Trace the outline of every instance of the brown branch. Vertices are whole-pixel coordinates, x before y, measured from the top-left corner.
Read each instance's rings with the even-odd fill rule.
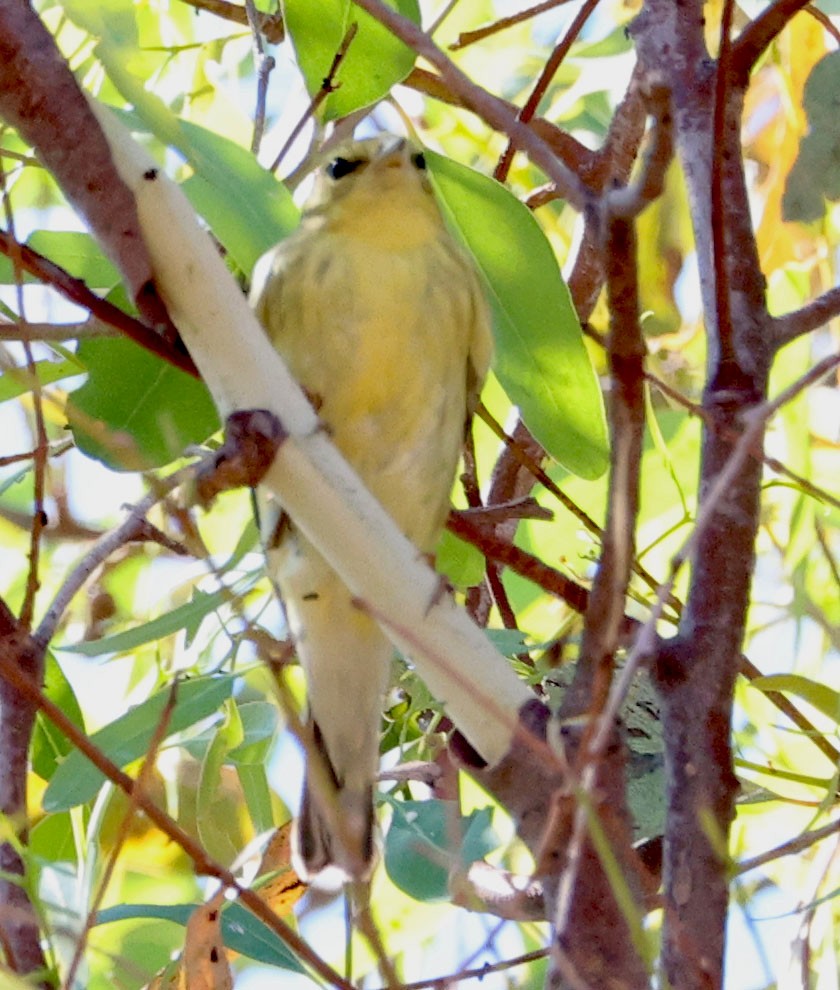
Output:
[[[181,349],[175,346],[148,325],[127,314],[111,303],[92,292],[82,280],[75,278],[53,262],[27,246],[19,243],[9,232],[0,230],[0,252],[17,261],[23,269],[54,288],[70,301],[86,309],[99,320],[116,328],[140,346],[184,371],[197,377],[198,373],[190,357]]]
[[[39,921],[29,895],[30,877],[14,842],[6,841],[0,845],[0,937],[7,967],[21,976],[30,977],[38,987],[50,988],[46,963],[41,947]],[[28,823],[26,797],[29,748],[37,710],[31,699],[3,678],[0,682],[0,753],[3,757],[0,772],[0,812],[19,843],[25,847],[28,839]],[[0,664],[39,685],[43,676],[44,651],[32,638],[4,603],[0,599]]]
[[[500,18],[490,24],[480,28],[460,33],[456,42],[449,46],[451,51],[460,50],[512,27],[530,20],[543,13],[569,2],[571,0],[544,0],[544,1],[512,15]]]
[[[36,595],[40,586],[39,565],[41,546],[41,536],[47,522],[44,506],[46,466],[49,454],[40,383],[35,370],[35,362],[30,342],[26,340],[23,344],[27,372],[30,378],[34,412],[36,445],[33,454],[33,513],[29,544],[29,562],[23,599],[19,619],[22,629],[30,630],[34,612]],[[0,190],[2,194],[5,222],[14,237],[14,219],[6,181],[5,169],[0,162]],[[17,253],[11,257],[13,266],[18,310],[24,316],[24,302],[22,288],[22,274]]]
[[[45,697],[35,681],[11,662],[7,654],[0,649],[0,684],[10,684],[34,710],[40,710],[98,770],[141,809],[152,823],[191,859],[198,874],[216,878],[227,888],[235,892],[242,903],[274,932],[307,965],[330,984],[343,990],[353,990],[352,986],[318,956],[301,937],[272,910],[258,892],[242,886],[233,873],[209,856],[199,842],[187,833],[149,797],[142,787],[105,756],[75,724],[49,699]]]
[[[638,284],[634,219],[609,213],[609,199],[603,218],[605,231],[602,245],[610,315],[609,354],[612,386],[610,393],[611,464],[607,515],[600,560],[589,599],[579,657],[572,683],[564,695],[559,714],[571,725],[564,740],[568,759],[579,769],[581,794],[575,812],[558,901],[556,940],[567,961],[586,982],[595,983],[604,967],[622,974],[623,987],[645,987],[648,982],[647,968],[637,946],[636,919],[626,917],[593,829],[603,830],[625,883],[639,894],[642,875],[632,845],[632,818],[626,801],[625,753],[615,733],[615,721],[611,718],[609,730],[596,737],[597,716],[606,706],[625,617],[624,608],[635,556],[634,538],[639,506],[640,471],[645,421],[644,384],[645,347],[639,322]],[[590,716],[580,733],[570,728],[585,713]],[[597,815],[597,827],[589,818]]]
[[[346,55],[349,48],[358,31],[358,26],[356,22],[352,22],[348,27],[336,51],[335,55],[318,91],[312,98],[309,104],[293,128],[271,165],[270,171],[275,172],[297,139],[307,122],[331,93],[335,91],[340,84],[335,82],[335,76]]]
[[[545,64],[524,105],[517,115],[521,122],[528,123],[534,116],[543,97],[565,58],[600,0],[585,0],[562,39],[555,47]],[[513,159],[516,147],[514,141],[510,140],[498,162],[493,176],[500,182],[506,181]]]
[[[437,70],[451,92],[491,127],[508,135],[529,157],[563,192],[564,197],[578,209],[583,210],[590,200],[589,192],[578,176],[559,161],[545,141],[526,125],[518,121],[503,103],[470,80],[432,40],[428,35],[409,19],[395,12],[379,0],[352,0],[355,4],[366,11]]]
[[[780,347],[803,335],[819,328],[840,314],[840,286],[835,286],[799,309],[772,319],[772,329],[776,347]]]
[[[219,17],[243,26],[249,26],[248,14],[244,6],[224,0],[180,0],[200,11],[205,11]],[[280,44],[285,39],[285,28],[282,13],[269,14],[257,11],[256,23],[260,31],[271,44]]]
[[[153,282],[152,266],[141,233],[134,197],[115,168],[108,143],[86,99],[49,33],[26,0],[11,0],[0,5],[0,113],[36,151],[47,168],[58,179],[67,197],[96,233],[107,252],[121,270],[139,312],[149,324],[176,340],[174,327]]]
[[[513,459],[519,463],[592,533],[601,538],[604,532],[590,516],[565,494],[541,466],[532,459],[526,451],[522,450],[512,437],[505,432],[480,402],[476,413],[503,443],[510,449]],[[654,592],[662,586],[642,565],[634,561],[633,570],[648,586]],[[670,593],[667,603],[677,614],[681,609],[681,603]]]
[[[761,56],[794,16],[809,4],[809,0],[776,0],[751,21],[732,45],[731,68],[741,86],[745,86],[750,73]]]
[[[577,612],[584,613],[588,602],[589,590],[546,564],[537,557],[519,548],[491,529],[478,526],[464,512],[451,512],[447,520],[447,530],[479,549],[489,560],[505,566],[526,579],[536,584],[545,591],[561,599]]]
[[[712,127],[712,147],[721,150],[711,156],[711,233],[716,309],[715,314],[718,346],[720,350],[719,363],[721,368],[735,368],[737,361],[736,357],[730,293],[730,271],[727,262],[727,225],[724,220],[724,209],[732,209],[732,203],[724,205],[725,186],[724,163],[729,156],[724,150],[731,146],[727,138],[727,116],[730,110],[727,97],[729,85],[730,36],[734,5],[733,0],[724,0],[720,30],[720,47],[714,82],[714,97]]]

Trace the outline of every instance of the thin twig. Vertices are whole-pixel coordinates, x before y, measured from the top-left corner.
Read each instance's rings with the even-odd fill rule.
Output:
[[[495,420],[480,402],[476,413],[503,443],[510,448],[514,457],[569,511],[592,533],[600,539],[603,537],[603,530],[590,516],[567,496],[543,469],[526,454],[521,451],[513,439]],[[655,592],[661,584],[638,562],[634,562],[634,572]],[[675,596],[670,595],[668,604],[678,615],[682,606]]]
[[[186,353],[174,347],[152,327],[132,317],[106,300],[100,298],[88,288],[82,280],[72,277],[62,268],[29,247],[18,242],[8,231],[0,230],[0,252],[9,257],[17,256],[21,267],[58,291],[66,298],[87,310],[99,319],[115,327],[145,349],[161,357],[174,366],[196,377],[198,373],[191,359]]]
[[[463,105],[477,114],[490,126],[508,135],[563,192],[565,198],[579,210],[586,209],[590,199],[589,192],[578,176],[559,160],[547,143],[531,128],[517,120],[515,113],[510,111],[497,99],[469,79],[433,41],[427,34],[409,19],[395,12],[379,0],[352,0],[355,4],[365,10],[397,37],[436,68],[449,89],[463,100]]]
[[[600,0],[585,0],[562,39],[555,47],[545,64],[527,100],[518,115],[518,120],[523,123],[528,123],[533,118],[544,95],[572,46]],[[506,181],[513,159],[516,148],[514,141],[510,139],[498,162],[494,172],[494,178],[501,183]]]
[[[75,984],[75,977],[84,952],[89,934],[94,924],[116,866],[118,858],[130,834],[131,825],[138,810],[137,795],[147,788],[158,752],[167,734],[177,698],[178,680],[177,677],[172,683],[166,703],[158,719],[140,768],[135,784],[124,813],[121,818],[103,873],[90,903],[82,930],[78,937],[63,985],[64,990],[72,990]]]
[[[835,286],[795,311],[773,318],[772,323],[776,346],[779,347],[821,327],[840,314],[840,286]]]
[[[101,537],[64,581],[33,635],[34,641],[45,647],[52,639],[64,613],[72,600],[96,569],[120,547],[138,538],[145,530],[147,513],[172,490],[195,475],[194,467],[188,466],[158,481],[154,490],[148,494],[133,508],[125,521],[113,530]]]
[[[500,18],[492,23],[480,28],[460,33],[456,42],[449,46],[451,51],[460,50],[535,17],[543,13],[570,2],[570,0],[543,0],[545,1],[509,16]]]
[[[340,83],[335,83],[335,76],[358,30],[357,22],[352,22],[345,33],[319,90],[311,100],[308,106],[292,130],[270,167],[271,173],[276,171],[308,121],[312,118],[317,110],[327,97],[339,87]]]
[[[243,26],[248,26],[248,15],[244,6],[225,0],[181,0],[185,3],[199,10],[204,11]],[[285,39],[285,28],[282,13],[270,14],[257,11],[257,22],[259,29],[269,42],[277,45]]]
[[[538,949],[513,958],[495,963],[488,963],[470,970],[462,970],[454,974],[427,979],[410,983],[401,984],[401,990],[441,990],[457,980],[458,982],[473,979],[481,980],[486,976],[492,973],[501,972],[515,967],[546,958],[549,953],[550,949]]]
[[[41,385],[36,372],[34,357],[30,341],[23,340],[23,347],[27,371],[30,378],[30,389],[33,399],[33,410],[35,422],[35,447],[33,453],[33,513],[30,531],[29,560],[25,589],[19,617],[21,628],[29,631],[33,619],[36,595],[40,586],[39,567],[41,544],[41,534],[47,523],[44,505],[45,493],[45,476],[49,450],[43,408]],[[13,213],[6,180],[6,171],[0,161],[0,186],[6,225],[11,236],[17,245]],[[22,269],[19,252],[13,252],[10,256],[13,265],[17,308],[19,316],[25,320],[25,312],[22,282]]]
[[[245,0],[245,9],[249,26],[251,30],[253,55],[257,73],[257,92],[251,150],[254,155],[258,154],[261,144],[265,126],[267,92],[269,77],[275,65],[274,57],[265,54],[261,33],[260,16],[253,0]]]
[[[82,322],[61,324],[28,322],[23,320],[7,323],[0,319],[0,341],[40,341],[48,343],[63,343],[67,341],[120,336],[120,332],[112,325],[92,317]]]
[[[807,831],[800,835],[758,855],[739,862],[736,869],[738,875],[742,875],[785,856],[801,853],[815,844],[840,832],[840,818],[820,828]]]
[[[133,796],[136,804],[159,830],[183,850],[192,861],[198,874],[216,878],[227,888],[235,891],[241,902],[258,918],[263,922],[304,962],[330,984],[343,990],[355,989],[310,948],[307,942],[272,910],[258,892],[243,886],[232,872],[207,854],[201,844],[181,828],[167,813],[162,810],[136,782],[110,760],[60,708],[43,694],[40,688],[7,657],[0,652],[0,677],[4,678],[44,714],[97,769],[129,798]]]

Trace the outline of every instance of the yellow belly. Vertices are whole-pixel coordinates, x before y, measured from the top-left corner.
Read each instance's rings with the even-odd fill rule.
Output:
[[[478,321],[485,315],[478,311],[475,277],[459,254],[451,248],[447,234],[399,251],[383,250],[345,234],[323,231],[287,245],[276,286],[265,293],[260,316],[293,374],[310,393],[340,450],[406,533],[421,549],[431,550],[444,520],[466,420],[469,354]]]

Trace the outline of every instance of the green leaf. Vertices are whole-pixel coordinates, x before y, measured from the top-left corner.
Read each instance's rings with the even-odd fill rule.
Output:
[[[840,53],[835,52],[824,57],[813,68],[804,88],[804,109],[809,121],[809,131],[802,140],[797,158],[788,176],[782,202],[783,219],[809,222],[821,218],[825,212],[825,199],[836,200],[840,197]]]
[[[95,3],[91,3],[87,0],[61,0],[61,6],[72,21],[86,32],[94,36],[107,36],[114,42],[135,50],[139,43],[136,15],[132,7],[123,0],[99,0]]]
[[[496,338],[494,370],[511,401],[518,406],[528,428],[549,453],[567,469],[589,480],[601,476],[609,463],[605,413],[599,385],[583,341],[580,326],[551,246],[530,211],[498,182],[430,151],[426,153],[431,177],[446,217],[469,249],[481,270],[493,309]]]
[[[840,722],[840,693],[830,688],[825,684],[814,681],[804,676],[792,674],[775,674],[756,678],[750,681],[750,686],[764,692],[786,692],[803,699],[835,723]]]
[[[103,253],[96,240],[89,234],[78,231],[56,231],[41,230],[33,232],[27,240],[28,246],[56,262],[72,276],[82,280],[92,289],[109,289],[120,281],[120,276],[113,262]]]
[[[475,547],[445,529],[438,542],[435,552],[435,567],[454,587],[461,588],[471,587],[480,583],[484,577],[486,565],[484,555]]]
[[[488,807],[472,812],[469,816],[459,816],[457,803],[430,799],[426,801],[392,801],[393,819],[385,840],[385,866],[392,883],[419,902],[449,898],[448,880],[452,865],[456,863],[462,868],[483,857],[499,844],[491,829],[492,809]],[[454,851],[450,845],[453,834],[460,836],[460,848]]]
[[[260,920],[239,904],[232,903],[222,911],[221,927],[224,944],[229,949],[265,964],[300,973],[304,973],[304,968],[279,937]],[[118,921],[141,918],[151,918],[169,921],[185,926],[194,910],[200,906],[196,904],[164,905],[143,904],[129,904],[114,906],[99,912],[94,923],[100,925]]]
[[[267,757],[278,726],[278,712],[276,706],[268,702],[255,701],[241,704],[238,708],[242,730],[242,739],[228,754],[228,760],[241,766],[256,765],[263,765]]]
[[[117,766],[124,767],[146,753],[171,694],[170,688],[165,688],[91,736],[91,741]],[[103,774],[79,751],[73,751],[57,768],[43,796],[43,807],[46,812],[62,811],[83,803],[93,798],[105,780]],[[197,678],[179,684],[167,731],[167,738],[214,714],[232,691],[235,679],[231,676]]]
[[[128,630],[97,640],[87,641],[72,645],[58,647],[59,651],[74,653],[89,657],[125,652],[185,629],[191,640],[203,620],[231,599],[231,595],[244,594],[253,582],[250,578],[247,583],[243,582],[234,589],[222,589],[214,593],[206,593],[195,588],[191,602],[177,607],[153,620]]]
[[[270,787],[264,765],[248,764],[239,764],[236,769],[242,788],[246,804],[254,829],[257,834],[268,832],[274,828],[274,819]]]
[[[32,741],[31,754],[32,768],[43,780],[48,781],[52,778],[59,764],[59,760],[72,751],[72,744],[40,711],[37,716]],[[84,729],[84,720],[75,693],[52,652],[48,651],[46,658],[43,690],[46,697],[60,708],[71,721],[80,728]]]
[[[71,357],[59,361],[43,360],[34,363],[34,373],[41,386],[51,384],[64,379],[84,373],[84,366]],[[0,403],[16,398],[33,390],[33,378],[29,368],[23,367],[7,369],[0,377]]]
[[[214,726],[211,740],[202,757],[196,799],[196,823],[199,837],[204,847],[214,858],[227,862],[234,861],[238,851],[234,846],[226,827],[227,821],[214,814],[216,799],[222,785],[222,770],[230,750],[241,743],[243,736],[241,721],[237,707],[232,700],[224,705],[224,719]]]
[[[179,119],[159,100],[139,88],[137,79],[121,71],[116,81],[126,97],[130,92],[135,111],[114,111],[131,129],[153,134],[166,145],[177,148],[194,170],[194,174],[182,183],[181,187],[198,213],[205,219],[240,270],[248,274],[260,256],[295,228],[299,220],[299,211],[284,184],[258,162],[251,152],[228,139],[196,124]]]
[[[377,102],[408,75],[415,63],[415,53],[390,33],[385,27],[349,0],[283,0],[284,20],[295,49],[297,60],[310,95],[314,97],[320,90],[350,25],[355,23],[358,29],[337,72],[334,82],[339,88],[330,93],[322,105],[325,120],[332,120]],[[384,0],[387,6],[418,24],[420,20],[418,0]]]
[[[88,370],[88,380],[70,396],[67,407],[68,420],[81,451],[115,470],[144,470],[168,464],[181,455],[188,445],[202,442],[220,426],[218,413],[204,384],[146,351],[127,338],[88,339],[81,343],[77,354]]]
[[[119,276],[112,262],[103,254],[96,241],[88,234],[78,231],[53,231],[37,230],[25,241],[29,247],[57,263],[74,277],[83,280],[89,287],[111,287],[119,281]],[[15,284],[14,266],[10,258],[0,254],[0,284]],[[40,282],[37,278],[25,272],[19,272],[24,282]]]

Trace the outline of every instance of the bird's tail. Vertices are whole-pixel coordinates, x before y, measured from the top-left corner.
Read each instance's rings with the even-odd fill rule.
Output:
[[[341,580],[309,542],[289,522],[276,522],[263,513],[270,573],[283,598],[289,625],[307,681],[309,739],[307,745],[304,791],[293,850],[296,870],[304,879],[324,887],[368,877],[374,860],[374,824],[373,789],[379,762],[379,740],[383,698],[388,682],[393,648],[375,621],[361,609]]]
[[[295,848],[298,872],[307,880],[327,887],[349,880],[365,879],[370,874],[375,858],[374,828],[375,824],[372,780],[366,783],[362,780],[346,783],[340,780],[327,750],[318,724],[312,720],[311,752],[307,754],[307,766],[300,810],[295,835]]]

